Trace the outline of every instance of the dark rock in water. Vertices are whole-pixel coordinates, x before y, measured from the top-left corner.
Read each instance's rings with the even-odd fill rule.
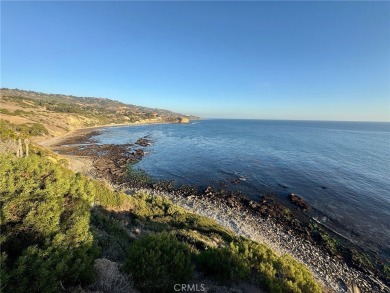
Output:
[[[204,192],[205,194],[210,195],[214,194],[216,192],[214,188],[212,186],[208,186],[206,190]]]
[[[221,179],[220,183],[219,183],[222,188],[226,188],[227,186],[226,182],[222,180]]]
[[[290,193],[288,196],[289,200],[295,205],[304,210],[305,210],[309,209],[309,205],[301,198],[297,195],[293,193]]]
[[[131,153],[131,155],[138,159],[141,159],[144,155],[144,151],[141,149],[137,149]]]
[[[232,183],[230,184],[236,185],[241,182],[240,181],[239,179],[230,179],[228,180]]]
[[[136,144],[141,146],[146,147],[150,145],[150,140],[149,140],[145,138],[141,138],[137,140]]]
[[[181,185],[177,190],[178,193],[184,196],[196,195],[196,196],[200,195],[198,193],[198,188],[196,186],[188,185]]]
[[[277,185],[283,188],[287,188],[289,187],[283,184],[279,184]]]
[[[321,186],[322,189],[327,189],[329,188],[325,186]]]

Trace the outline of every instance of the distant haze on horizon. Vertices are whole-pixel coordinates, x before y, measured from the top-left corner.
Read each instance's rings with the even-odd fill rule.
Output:
[[[141,106],[166,109],[207,118],[360,121],[390,121],[390,2],[148,2],[59,2],[55,1],[35,2],[1,1],[1,86],[42,92],[94,97],[103,97]]]

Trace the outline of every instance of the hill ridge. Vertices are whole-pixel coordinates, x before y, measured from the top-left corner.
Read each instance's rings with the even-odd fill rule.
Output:
[[[16,89],[1,88],[0,112],[1,116],[0,118],[16,125],[25,125],[30,126],[34,124],[41,124],[47,129],[47,133],[51,136],[55,136],[62,135],[70,131],[91,126],[116,125],[122,124],[127,125],[143,123],[187,123],[191,120],[200,118],[192,115],[186,115],[163,109],[151,108],[129,104],[106,98],[98,97],[79,97],[71,95],[57,94],[51,94],[33,91]]]

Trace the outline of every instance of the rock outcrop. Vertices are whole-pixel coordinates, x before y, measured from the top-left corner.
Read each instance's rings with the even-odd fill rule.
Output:
[[[185,124],[189,123],[189,119],[186,117],[180,117],[179,120],[180,123]]]
[[[304,210],[305,210],[309,209],[309,205],[300,197],[297,195],[293,193],[290,193],[288,196],[289,200],[295,205]]]

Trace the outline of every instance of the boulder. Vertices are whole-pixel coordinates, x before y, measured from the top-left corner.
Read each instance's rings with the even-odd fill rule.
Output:
[[[304,210],[305,210],[309,209],[309,205],[300,197],[297,195],[293,193],[290,193],[288,196],[289,200],[295,205]]]

